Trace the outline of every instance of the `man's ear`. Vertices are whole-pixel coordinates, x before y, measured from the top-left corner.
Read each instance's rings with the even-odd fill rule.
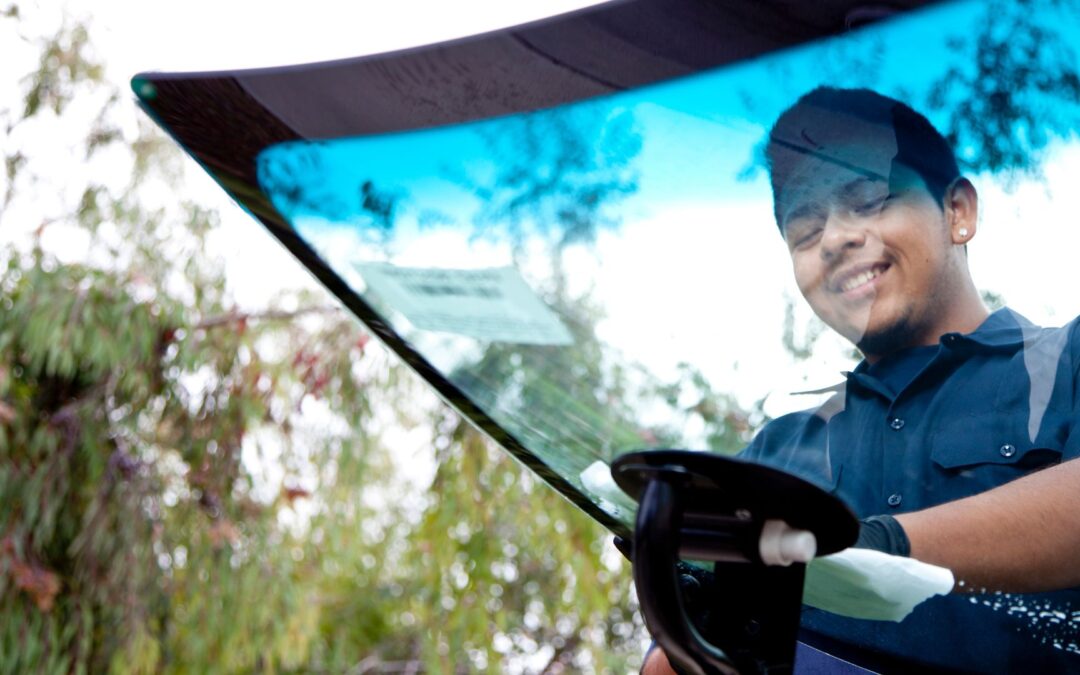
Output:
[[[975,187],[967,178],[959,177],[952,182],[946,190],[944,197],[944,211],[952,242],[957,245],[966,245],[974,236],[976,231],[978,216],[978,196]]]

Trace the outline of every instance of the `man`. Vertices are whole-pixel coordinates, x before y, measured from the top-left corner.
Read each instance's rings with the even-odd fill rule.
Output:
[[[1080,670],[1080,586],[1080,462],[1070,461],[1080,455],[1080,329],[1075,321],[1064,328],[1040,329],[1009,309],[988,312],[970,276],[966,246],[977,232],[978,200],[974,185],[960,175],[951,147],[923,116],[901,103],[868,90],[820,88],[804,96],[775,122],[767,149],[777,222],[789,249],[796,283],[816,315],[859,348],[865,358],[821,409],[779,417],[761,431],[741,457],[786,469],[824,486],[845,500],[863,521],[859,544],[945,566],[959,579],[952,595],[927,601],[901,623],[860,621],[806,608],[802,622],[806,636],[870,655],[908,659],[928,667],[982,671]],[[670,672],[661,650],[652,650],[643,672]]]

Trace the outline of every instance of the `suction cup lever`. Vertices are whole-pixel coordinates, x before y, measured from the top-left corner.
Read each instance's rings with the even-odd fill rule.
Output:
[[[817,553],[826,554],[848,547],[857,538],[858,522],[842,502],[801,479],[766,467],[706,453],[666,450],[626,454],[612,463],[612,476],[622,489],[639,502],[631,553],[635,585],[648,629],[676,668],[691,675],[713,675],[719,673],[785,673],[793,670],[806,563]],[[694,568],[682,560],[698,561]],[[712,563],[711,572],[700,563]]]

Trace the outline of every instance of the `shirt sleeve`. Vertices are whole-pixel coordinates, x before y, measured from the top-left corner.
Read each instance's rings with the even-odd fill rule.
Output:
[[[1080,317],[1073,320],[1068,327],[1068,347],[1067,352],[1070,358],[1069,366],[1071,374],[1072,405],[1067,438],[1063,450],[1062,461],[1066,461],[1080,457]]]

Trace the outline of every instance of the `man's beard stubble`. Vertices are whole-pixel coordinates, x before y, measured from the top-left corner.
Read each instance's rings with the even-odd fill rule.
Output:
[[[865,333],[857,340],[853,341],[855,345],[864,355],[873,356],[884,356],[913,346],[914,332],[911,325],[910,316],[905,315],[879,331]]]

